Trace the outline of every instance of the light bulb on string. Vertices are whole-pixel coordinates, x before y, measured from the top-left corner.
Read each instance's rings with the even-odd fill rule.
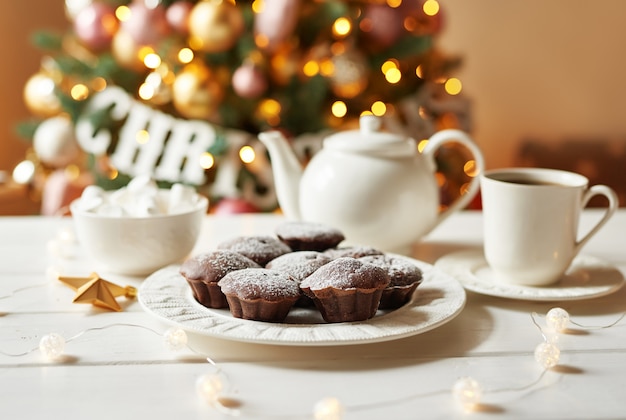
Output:
[[[55,333],[50,333],[42,337],[39,343],[39,349],[40,351],[46,359],[51,360],[58,359],[63,353],[65,346],[66,342],[64,338],[59,334]]]
[[[555,343],[545,341],[541,343],[535,348],[534,355],[535,359],[540,365],[546,369],[552,368],[558,364],[560,359],[560,350]]]
[[[344,412],[344,408],[340,401],[336,398],[332,397],[326,397],[316,403],[314,407],[314,420],[342,420]]]
[[[562,332],[566,330],[569,323],[570,319],[569,313],[565,310],[561,308],[556,307],[549,310],[546,315],[546,323],[548,327],[557,332]]]
[[[461,377],[453,384],[452,392],[455,400],[462,406],[464,410],[471,411],[480,403],[483,391],[479,383],[471,377]]]
[[[186,347],[188,343],[188,339],[187,335],[185,331],[179,328],[169,328],[164,334],[164,339],[166,347],[170,350],[175,351],[181,350]]]
[[[199,396],[213,406],[218,400],[224,387],[224,384],[221,377],[215,373],[211,373],[207,374],[204,374],[197,378],[196,383],[196,390]]]

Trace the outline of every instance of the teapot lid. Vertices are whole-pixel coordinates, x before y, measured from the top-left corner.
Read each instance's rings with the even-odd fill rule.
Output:
[[[382,120],[378,117],[373,115],[364,115],[359,118],[360,129],[340,132],[329,136],[324,140],[324,148],[343,151],[352,152],[374,154],[388,156],[402,156],[415,154],[416,150],[416,145],[414,140],[409,138],[404,138],[396,134],[381,131]]]

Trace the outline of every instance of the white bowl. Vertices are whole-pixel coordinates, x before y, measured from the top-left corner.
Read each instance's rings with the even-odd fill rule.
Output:
[[[189,255],[197,241],[208,206],[208,198],[198,195],[197,201],[192,210],[181,213],[137,217],[129,216],[119,217],[102,215],[80,209],[79,198],[69,205],[80,245],[94,261],[99,271],[136,276],[149,274],[165,266],[182,261]]]

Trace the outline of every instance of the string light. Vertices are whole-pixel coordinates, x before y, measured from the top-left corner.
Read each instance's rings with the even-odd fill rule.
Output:
[[[569,314],[566,310],[557,307],[549,310],[546,315],[546,323],[548,327],[557,332],[562,332],[566,330],[570,320]]]
[[[71,258],[76,254],[75,248],[77,244],[76,238],[72,229],[66,228],[60,230],[54,238],[48,241],[47,246],[47,250],[50,255],[57,258]]]
[[[345,411],[343,406],[340,401],[336,398],[332,397],[327,397],[317,402],[314,407],[314,416],[315,420],[341,420]]]
[[[221,377],[219,375],[212,373],[204,374],[198,377],[196,381],[196,390],[199,396],[210,404],[215,404],[218,400],[224,387]]]
[[[183,348],[187,347],[188,342],[188,338],[186,332],[179,328],[171,328],[166,330],[164,334],[164,341],[166,346],[169,350],[176,351],[182,350]]]
[[[473,410],[481,401],[483,390],[479,383],[471,377],[461,377],[453,384],[452,392],[455,400],[462,406],[464,410],[469,411]]]
[[[54,333],[50,333],[42,337],[39,344],[39,349],[42,354],[46,359],[51,360],[58,359],[62,355],[65,348],[66,343],[64,338],[60,334]]]
[[[551,342],[544,341],[535,348],[534,355],[535,360],[545,369],[549,369],[555,366],[559,363],[560,359],[560,350],[557,345]]]

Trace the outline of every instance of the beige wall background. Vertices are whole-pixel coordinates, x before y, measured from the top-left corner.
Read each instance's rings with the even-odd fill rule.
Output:
[[[459,73],[466,94],[473,100],[474,136],[484,151],[488,167],[497,167],[515,164],[522,142],[529,138],[535,139],[570,159],[580,160],[582,169],[595,163],[581,161],[595,158],[592,146],[581,147],[580,142],[595,142],[599,148],[609,147],[609,151],[596,154],[600,160],[606,154],[622,158],[622,165],[626,171],[625,149],[626,139],[626,27],[623,23],[626,13],[626,2],[621,0],[549,0],[502,1],[498,0],[441,0],[446,16],[446,26],[439,42],[444,51],[459,53],[465,60]]]
[[[66,27],[64,0],[31,0],[9,1],[4,0],[2,4],[2,11],[0,15],[0,170],[12,171],[13,167],[24,158],[28,144],[17,136],[14,131],[16,124],[31,117],[23,102],[22,97],[23,88],[28,78],[39,70],[42,53],[33,47],[30,41],[30,37],[35,31],[43,29],[62,29]]]
[[[612,144],[612,156],[621,156],[626,139],[626,48],[626,26],[622,23],[626,15],[626,1],[620,0],[535,0],[513,1],[491,0],[440,0],[447,24],[438,42],[444,52],[461,55],[465,60],[459,74],[464,86],[464,93],[472,99],[474,127],[473,135],[484,151],[489,168],[515,164],[521,143],[529,137],[548,145],[560,144],[572,139]],[[26,146],[13,132],[16,123],[30,116],[22,103],[22,89],[28,77],[38,70],[42,53],[31,46],[28,37],[36,29],[67,27],[63,0],[4,1],[0,21],[2,66],[0,70],[0,170],[11,170],[24,156]],[[567,147],[561,147],[558,152],[567,151]]]

